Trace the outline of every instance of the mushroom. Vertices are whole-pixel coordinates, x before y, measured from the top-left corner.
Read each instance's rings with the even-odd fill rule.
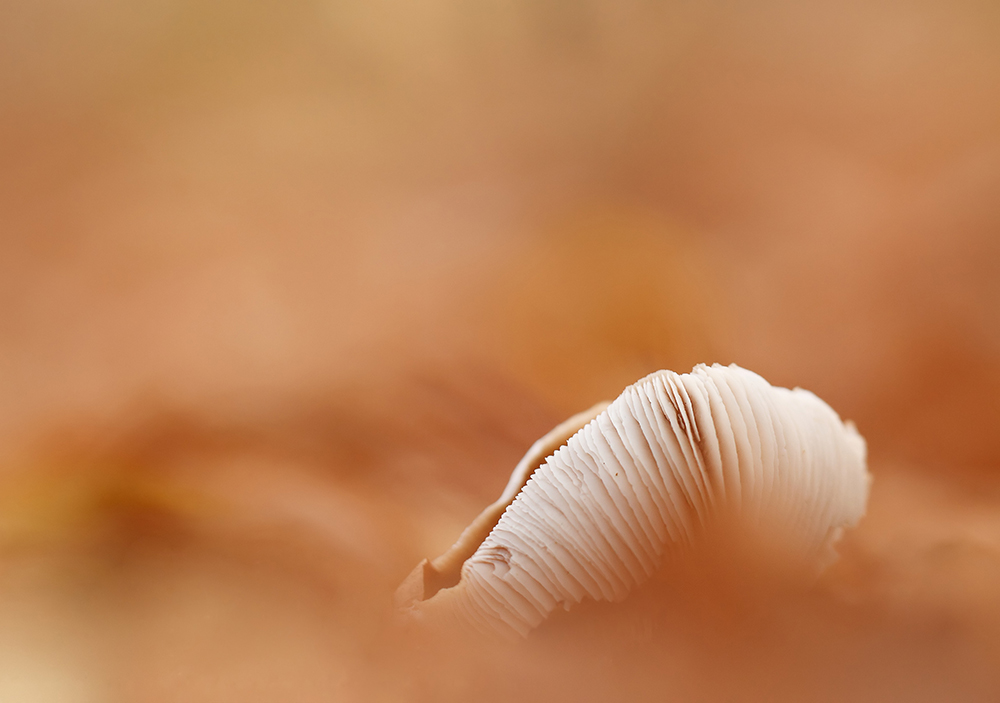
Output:
[[[433,560],[423,560],[397,590],[396,606],[404,615],[422,620],[459,620],[485,632],[526,635],[559,606],[567,608],[586,599],[619,601],[661,567],[666,551],[675,546],[695,547],[705,530],[729,520],[743,530],[769,528],[794,537],[800,556],[820,568],[836,555],[831,547],[846,527],[855,525],[865,512],[870,478],[866,468],[866,444],[851,422],[844,423],[829,406],[808,390],[773,387],[758,375],[733,364],[727,367],[698,365],[688,375],[660,370],[629,386],[615,401],[598,405],[568,420],[534,444],[515,469],[501,498],[481,513],[448,552]]]

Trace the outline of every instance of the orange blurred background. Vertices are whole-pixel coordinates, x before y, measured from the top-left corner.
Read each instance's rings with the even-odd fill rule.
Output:
[[[985,2],[656,2],[637,0],[247,2],[6,0],[0,17],[0,700],[43,701],[779,700],[994,700],[1000,688],[1000,6]],[[440,553],[500,490],[523,451],[555,424],[654,370],[718,361],[750,367],[775,384],[813,389],[867,436],[874,483],[868,518],[841,544],[842,559],[814,586],[786,589],[742,563],[646,590],[621,609],[591,607],[548,624],[517,649],[445,642],[418,652],[395,636],[388,613],[392,590],[420,558]]]

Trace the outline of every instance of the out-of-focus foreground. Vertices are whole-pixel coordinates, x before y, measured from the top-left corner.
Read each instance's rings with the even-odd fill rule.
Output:
[[[863,700],[994,700],[1000,684],[1000,5],[983,2],[650,2],[643,0],[247,2],[7,0],[0,14],[0,700],[24,701]],[[777,384],[813,389],[867,436],[874,482],[868,517],[841,545],[842,559],[814,585],[790,585],[734,548],[731,562],[676,574],[617,607],[587,607],[551,621],[516,648],[450,641],[413,646],[392,629],[391,590],[420,558],[442,552],[478,510],[498,495],[522,451],[555,424],[659,367],[685,371],[700,361],[738,362]]]

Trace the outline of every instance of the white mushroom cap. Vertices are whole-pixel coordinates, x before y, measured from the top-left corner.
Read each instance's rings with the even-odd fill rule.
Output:
[[[844,528],[853,525],[864,515],[869,487],[865,442],[850,423],[844,423],[828,405],[808,391],[772,387],[760,376],[737,366],[699,365],[689,375],[659,370],[629,387],[613,402],[570,420],[538,443],[518,467],[503,498],[491,507],[496,514],[512,498],[487,537],[481,537],[497,518],[486,510],[450,552],[432,563],[424,561],[401,588],[397,603],[412,616],[457,618],[485,631],[528,633],[558,606],[568,607],[585,599],[616,601],[653,574],[670,545],[694,543],[701,530],[724,518],[752,528],[764,526],[786,530],[817,563],[830,557],[831,546]],[[527,477],[526,465],[556,441],[562,445],[534,471],[518,493],[514,488]],[[452,588],[446,573],[462,562],[460,582]],[[566,442],[562,436],[581,426]]]

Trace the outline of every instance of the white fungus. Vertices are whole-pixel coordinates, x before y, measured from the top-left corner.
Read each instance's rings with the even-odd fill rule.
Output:
[[[541,440],[518,466],[503,497],[480,517],[446,555],[421,564],[397,593],[398,605],[411,616],[457,618],[485,631],[527,634],[558,607],[568,607],[585,599],[618,601],[657,570],[668,547],[696,543],[699,533],[723,516],[751,528],[767,524],[793,533],[809,559],[828,559],[835,538],[864,515],[868,491],[865,442],[850,423],[844,423],[829,406],[809,391],[772,387],[760,376],[737,366],[699,365],[688,375],[659,370],[629,387],[613,402],[571,419]]]

